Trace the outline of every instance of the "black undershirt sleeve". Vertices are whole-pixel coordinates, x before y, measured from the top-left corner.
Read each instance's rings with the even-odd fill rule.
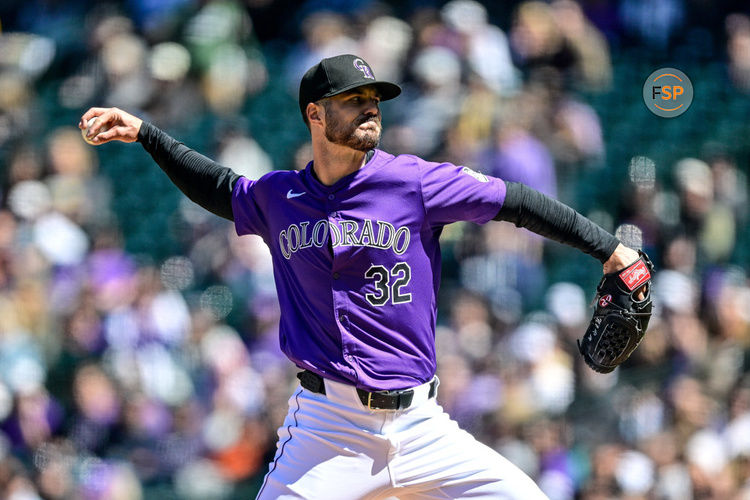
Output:
[[[556,241],[573,247],[593,256],[603,263],[611,256],[619,243],[618,239],[593,222],[570,207],[523,184],[514,182],[506,182],[507,191],[503,205],[494,219],[509,222]]]
[[[603,262],[607,260],[620,242],[615,237],[568,206],[520,183],[506,182],[507,191],[503,205],[494,219],[508,221],[551,239],[577,248]],[[193,201],[213,213],[228,220],[233,220],[231,197],[234,185],[240,176],[233,171],[194,151],[151,124],[143,122],[138,135],[138,141],[180,190]]]
[[[233,215],[231,202],[234,185],[240,176],[232,170],[219,164],[189,148],[150,123],[143,122],[139,131],[137,139],[177,187],[190,199],[202,207],[221,217],[233,221]]]

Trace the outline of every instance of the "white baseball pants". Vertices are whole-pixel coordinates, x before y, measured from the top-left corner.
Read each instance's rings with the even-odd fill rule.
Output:
[[[530,478],[506,459],[459,427],[433,399],[428,399],[429,383],[416,388],[412,406],[404,410],[368,410],[359,400],[354,387],[325,379],[326,396],[298,387],[289,401],[289,411],[283,425],[278,431],[279,438],[275,459],[270,465],[257,500],[292,499],[330,500],[387,499],[416,500],[465,498],[543,500],[548,499]]]

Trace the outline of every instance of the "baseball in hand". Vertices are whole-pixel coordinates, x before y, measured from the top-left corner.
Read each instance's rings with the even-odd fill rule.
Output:
[[[88,137],[87,134],[90,128],[93,126],[97,119],[96,117],[89,119],[87,123],[85,128],[81,131],[83,138],[85,142],[91,145],[97,145],[98,143],[91,141],[95,136]],[[105,126],[98,131],[97,136],[99,132],[100,133],[105,132],[109,128]]]

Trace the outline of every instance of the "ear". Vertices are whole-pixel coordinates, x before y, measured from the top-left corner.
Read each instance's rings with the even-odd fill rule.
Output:
[[[318,105],[314,103],[308,103],[306,110],[307,116],[310,123],[322,123],[322,106]]]

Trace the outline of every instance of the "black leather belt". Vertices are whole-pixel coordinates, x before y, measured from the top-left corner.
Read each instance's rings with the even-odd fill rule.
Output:
[[[370,392],[357,388],[356,391],[362,404],[369,409],[396,410],[400,410],[408,408],[411,404],[413,399],[414,393],[413,389]],[[304,388],[316,393],[326,395],[324,380],[321,376],[307,370],[297,373],[297,377]],[[430,387],[428,398],[432,398],[436,395],[437,381],[435,377],[430,383]]]

